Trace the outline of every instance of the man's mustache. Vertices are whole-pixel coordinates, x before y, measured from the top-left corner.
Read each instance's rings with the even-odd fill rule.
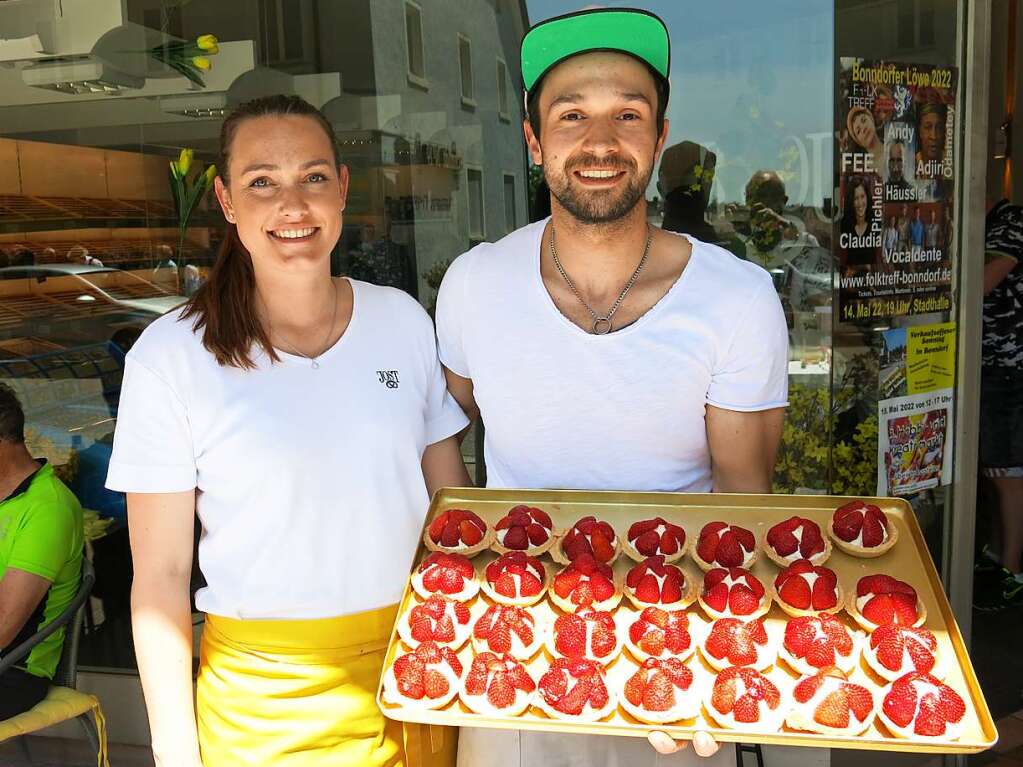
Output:
[[[570,158],[565,165],[565,170],[571,172],[582,170],[607,170],[626,171],[633,170],[637,167],[635,163],[621,158],[608,158],[602,159],[591,156],[584,156],[582,157]]]

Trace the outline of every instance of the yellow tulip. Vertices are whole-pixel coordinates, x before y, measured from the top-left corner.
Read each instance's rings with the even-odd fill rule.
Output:
[[[170,161],[169,164],[170,170],[172,174],[175,179],[180,179],[180,174],[177,163],[174,161]]]
[[[208,186],[212,184],[217,175],[217,171],[215,165],[211,164],[207,168],[204,175],[205,178],[205,182]]]
[[[196,41],[197,47],[206,52],[212,55],[219,52],[218,40],[213,34],[207,34],[198,37]]]
[[[192,64],[198,69],[206,71],[211,69],[211,60],[205,56],[196,56],[191,59]]]
[[[177,163],[178,173],[180,177],[185,177],[188,173],[192,163],[194,155],[194,150],[185,148],[187,149],[182,149]]]

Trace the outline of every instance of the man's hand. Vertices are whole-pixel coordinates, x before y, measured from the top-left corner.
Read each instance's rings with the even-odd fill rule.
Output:
[[[670,755],[685,748],[689,745],[689,741],[675,741],[666,733],[662,731],[654,731],[648,734],[648,740],[651,745],[659,754]],[[699,731],[693,734],[692,742],[694,752],[701,757],[711,757],[720,749],[720,744],[708,733],[704,731]]]

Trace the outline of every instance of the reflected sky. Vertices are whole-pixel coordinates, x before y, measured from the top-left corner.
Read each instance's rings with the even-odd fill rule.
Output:
[[[758,169],[778,170],[786,182],[790,204],[820,206],[823,198],[830,195],[833,175],[831,131],[832,120],[833,4],[828,0],[740,0],[708,3],[701,0],[647,0],[624,3],[609,2],[601,5],[642,7],[663,17],[672,35],[670,125],[669,144],[689,139],[713,150],[718,156],[713,198],[719,202],[742,201],[747,180]],[[526,0],[531,22],[587,7],[581,0]]]

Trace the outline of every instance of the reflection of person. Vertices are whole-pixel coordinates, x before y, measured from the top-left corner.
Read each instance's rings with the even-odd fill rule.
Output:
[[[880,171],[883,161],[883,146],[878,134],[872,113],[864,107],[853,107],[847,115],[847,128],[849,136],[855,144],[855,148],[872,156],[872,168],[867,168],[868,171]]]
[[[35,460],[26,448],[24,434],[24,412],[13,390],[0,383],[0,609],[0,655],[12,650],[46,626],[72,602],[78,589],[84,539],[82,510],[76,498],[54,473],[53,467],[44,460]],[[0,675],[0,721],[27,711],[45,698],[61,656],[64,633],[61,629],[35,647],[23,662]]]
[[[657,185],[663,199],[663,214],[662,229],[691,235],[703,241],[712,242],[717,241],[717,235],[713,228],[706,220],[706,213],[709,203],[717,155],[700,145],[688,140],[664,149],[659,169]]]
[[[843,215],[840,229],[841,235],[840,245],[846,254],[846,267],[873,265],[876,261],[876,244],[872,244],[871,235],[874,213],[872,195],[866,180],[861,177],[853,177],[847,182]]]
[[[385,719],[375,703],[375,691],[406,573],[394,564],[414,550],[432,490],[469,481],[454,436],[467,421],[445,388],[429,316],[401,291],[330,276],[330,254],[340,236],[349,180],[330,123],[312,106],[295,96],[271,96],[240,105],[223,123],[215,189],[229,226],[208,280],[182,309],[158,319],[146,329],[127,357],[108,486],[127,493],[135,577],[132,604],[135,644],[158,764],[221,767],[243,764],[386,765],[405,763],[401,724]],[[195,514],[203,523],[198,562],[208,585],[196,594],[196,608],[206,613],[193,719],[189,579]]]
[[[941,226],[937,220],[937,212],[933,208],[930,212],[930,222],[926,225],[925,238],[925,247],[929,249],[933,249],[938,247],[941,240]]]
[[[948,107],[939,101],[932,99],[917,105],[917,133],[920,147],[917,153],[916,175],[921,178],[934,178],[941,175],[940,165],[944,158]]]
[[[883,240],[883,247],[885,256],[890,258],[891,254],[895,252],[898,248],[899,238],[899,231],[897,223],[897,217],[892,215],[884,231]]]
[[[748,235],[740,230],[737,235],[743,246],[737,254],[768,268],[780,266],[796,257],[807,248],[818,248],[819,244],[816,238],[802,228],[801,223],[784,213],[788,200],[786,188],[780,176],[775,171],[759,170],[752,175],[745,188],[745,199],[749,212]]]
[[[518,230],[495,244],[484,243],[453,261],[440,288],[437,307],[438,346],[452,392],[466,412],[486,423],[485,448],[488,486],[697,491],[768,491],[787,398],[787,328],[769,274],[715,246],[649,226],[644,194],[666,137],[668,34],[658,18],[647,12],[601,8],[551,19],[532,27],[521,44],[521,64],[529,116],[523,128],[533,163],[542,166],[551,191],[552,217]],[[634,738],[505,731],[463,729],[459,741],[460,764],[476,767],[528,764],[651,765],[656,756]],[[718,749],[707,733],[696,733],[696,752],[711,754]],[[665,733],[652,733],[651,742],[666,753],[677,748]],[[732,764],[733,756],[722,749],[716,761]]]
[[[997,492],[1001,532],[1001,551],[996,555],[1002,569],[1002,576],[995,599],[997,606],[1023,605],[1023,454],[1023,339],[1023,208],[1003,200],[992,207],[986,221],[982,355],[980,446],[980,463],[983,475],[991,481]]]
[[[66,259],[70,263],[80,263],[86,265],[102,267],[104,265],[101,260],[91,255],[89,249],[82,245],[76,244],[69,249]]]

